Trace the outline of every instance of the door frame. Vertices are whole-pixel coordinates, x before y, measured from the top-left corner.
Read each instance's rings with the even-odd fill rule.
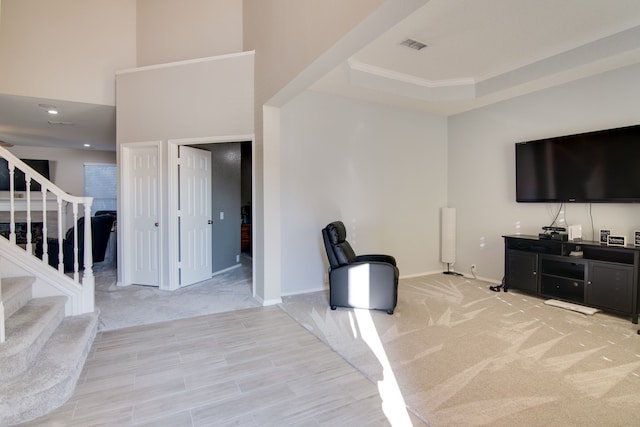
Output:
[[[158,192],[157,196],[158,210],[158,221],[159,225],[158,234],[158,244],[159,248],[163,248],[163,212],[162,208],[163,204],[162,194],[163,158],[162,141],[148,141],[144,142],[124,143],[120,144],[120,158],[121,162],[119,188],[120,188],[118,204],[119,203],[117,251],[118,265],[121,266],[118,270],[122,270],[120,285],[132,285],[131,272],[131,256],[123,256],[123,254],[132,254],[133,248],[130,230],[133,228],[132,221],[131,203],[129,202],[131,197],[131,188],[124,184],[130,182],[130,152],[138,148],[147,148],[151,147],[156,149],[158,157]],[[164,273],[161,267],[162,251],[158,249],[158,287],[163,290],[164,277]]]
[[[247,135],[232,135],[208,137],[169,139],[167,148],[168,166],[167,174],[168,182],[167,200],[168,214],[168,225],[167,234],[169,278],[167,290],[175,290],[180,288],[179,277],[179,233],[178,220],[179,192],[178,177],[178,149],[180,145],[190,145],[241,142],[251,141],[252,153],[255,153],[255,139],[253,134]],[[256,278],[255,258],[252,256],[252,296],[257,295],[255,286]],[[252,200],[255,200],[255,154],[252,158]],[[252,253],[256,253],[253,247],[255,240],[255,227],[252,227]],[[252,218],[256,218],[255,213],[256,202],[252,202]]]

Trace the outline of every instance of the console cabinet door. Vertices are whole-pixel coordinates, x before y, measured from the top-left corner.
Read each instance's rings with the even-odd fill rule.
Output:
[[[633,266],[629,266],[605,262],[591,261],[589,264],[588,281],[586,293],[586,304],[613,310],[624,313],[632,313],[633,309]]]
[[[514,250],[508,250],[506,262],[507,266],[506,284],[508,289],[518,289],[529,292],[538,293],[538,282],[537,278],[538,262],[538,255],[534,253]]]

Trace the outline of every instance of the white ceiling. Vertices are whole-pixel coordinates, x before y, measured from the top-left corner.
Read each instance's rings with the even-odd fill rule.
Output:
[[[446,115],[456,114],[505,99],[627,65],[640,62],[640,0],[430,0],[426,5],[369,44],[314,85],[314,90],[348,96]],[[400,44],[408,37],[428,45],[424,50],[416,51]]]
[[[0,140],[10,145],[25,146],[69,148],[87,149],[105,151],[115,151],[115,107],[111,106],[91,104],[67,101],[0,94]],[[46,106],[54,106],[59,113],[55,115],[48,114]],[[89,143],[91,147],[83,147]]]
[[[426,5],[382,35],[313,85],[313,90],[445,115],[452,115],[513,97],[628,65],[640,62],[640,0],[430,0]],[[6,95],[0,95],[0,140],[16,145],[47,146],[81,148],[88,142],[95,150],[115,150],[115,107]],[[407,37],[425,43],[428,47],[419,52],[400,45]],[[49,116],[39,104],[53,104],[61,111],[58,116]],[[50,124],[50,120],[67,124]]]

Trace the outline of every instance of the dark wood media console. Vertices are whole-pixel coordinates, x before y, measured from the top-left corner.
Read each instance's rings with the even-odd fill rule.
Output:
[[[631,318],[634,324],[638,324],[639,289],[640,247],[630,246],[620,247],[608,246],[594,241],[563,241],[540,239],[536,236],[518,235],[503,236],[505,243],[505,276],[504,291],[515,289],[536,295],[594,307],[604,311]],[[573,256],[569,253],[582,251],[582,256]]]

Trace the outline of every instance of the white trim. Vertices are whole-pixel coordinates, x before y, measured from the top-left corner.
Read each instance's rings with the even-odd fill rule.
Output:
[[[238,264],[228,267],[224,269],[213,272],[211,277],[215,277],[216,276],[230,271],[238,268],[241,267],[242,264],[238,263]]]
[[[172,62],[140,67],[120,70],[115,72],[116,76],[120,75],[153,70],[169,68],[206,62],[210,62],[232,58],[255,55],[255,51],[250,51],[240,52],[221,55],[201,58],[186,60]]]
[[[252,160],[251,164],[252,172],[251,170],[252,182],[252,202],[251,206],[252,210],[251,215],[251,220],[252,224],[251,231],[251,257],[250,255],[252,266],[252,297],[256,299],[256,261],[254,256],[256,249],[255,245],[256,239],[256,228],[255,224],[257,219],[256,210],[258,205],[256,195],[256,150],[255,135],[252,135],[251,142],[251,152]]]
[[[93,312],[95,309],[93,300],[94,294],[85,295],[85,290],[81,284],[75,282],[68,276],[57,271],[41,260],[39,260],[35,257],[25,256],[25,251],[17,246],[9,243],[6,241],[0,241],[0,256],[23,271],[28,275],[33,275],[42,286],[49,289],[47,295],[63,295],[68,297],[65,307],[65,315],[70,316]],[[44,296],[35,292],[34,297]],[[88,292],[93,292],[93,289],[85,289]]]
[[[167,147],[167,212],[167,230],[168,256],[168,280],[169,278],[168,289],[174,290],[180,288],[179,263],[179,243],[178,220],[179,193],[178,190],[178,146],[180,145],[169,140]]]
[[[463,277],[470,279],[493,284],[501,284],[502,282],[501,280],[497,280],[479,276],[477,276],[474,278],[472,274],[464,273],[463,272]]]
[[[406,275],[401,275],[399,276],[399,280],[405,279],[409,279],[418,277],[431,275],[438,274],[443,274],[443,270],[436,270],[438,271],[425,272],[417,273]]]
[[[283,297],[292,296],[303,294],[313,293],[318,292],[328,292],[329,288],[328,284],[324,284],[322,288],[313,288],[304,290],[300,290],[293,292],[287,293],[283,293],[282,295]]]
[[[446,277],[442,271],[435,271],[431,272],[428,272],[399,276],[399,280],[416,278],[424,276],[429,276],[439,274],[444,276],[442,277]],[[489,283],[495,284],[499,284],[502,282],[499,280],[477,276],[474,279],[473,275],[465,273],[461,273],[464,278],[476,280]]]
[[[253,134],[243,134],[239,135],[233,135],[210,137],[199,137],[170,139],[168,139],[169,144],[182,145],[205,144],[217,143],[238,142],[246,142],[251,141],[255,138]]]
[[[258,295],[254,297],[257,300],[261,306],[266,306],[277,305],[282,303],[282,299],[281,298],[265,300],[263,299]]]
[[[430,80],[399,72],[349,59],[347,62],[350,69],[373,75],[380,77],[427,88],[436,88],[458,86],[473,86],[477,83],[474,78],[443,79],[444,80]]]

